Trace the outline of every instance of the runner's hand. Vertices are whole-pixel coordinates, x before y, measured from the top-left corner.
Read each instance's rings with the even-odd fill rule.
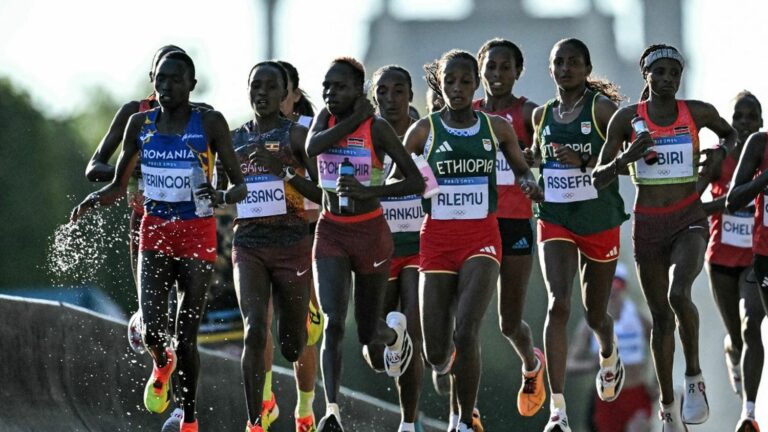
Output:
[[[206,199],[210,200],[211,207],[214,207],[218,201],[218,195],[216,190],[210,183],[206,182],[201,184],[194,192],[195,196],[202,199]]]
[[[533,151],[531,148],[526,148],[522,150],[523,156],[527,165],[532,168],[535,164],[535,159]]]
[[[715,148],[708,148],[701,151],[700,153],[705,156],[704,160],[699,162],[698,166],[701,167],[700,174],[703,177],[707,179],[711,182],[717,180],[720,176],[722,163],[726,155],[725,152]]]
[[[255,163],[265,168],[271,175],[277,176],[282,172],[283,164],[272,152],[262,149],[258,149],[249,155],[249,160],[253,163]]]
[[[581,166],[580,154],[574,150],[569,147],[564,145],[559,145],[555,151],[555,156],[560,163],[572,166]]]
[[[353,176],[340,176],[338,179],[336,189],[338,195],[346,196],[355,200],[364,200],[372,198],[373,196],[370,192],[369,188],[363,185]]]
[[[375,109],[373,105],[364,93],[356,99],[354,104],[353,109],[354,114],[358,115],[361,122],[367,119],[375,114]]]
[[[651,147],[655,144],[649,133],[641,133],[625,150],[622,154],[622,161],[626,164],[634,162],[640,159],[650,146]]]
[[[543,191],[539,186],[537,182],[533,181],[523,181],[520,185],[522,192],[531,200],[535,202],[539,202],[543,201],[544,197]]]
[[[93,192],[87,196],[84,200],[73,209],[70,215],[70,223],[74,223],[84,214],[99,204],[100,196],[97,192]]]

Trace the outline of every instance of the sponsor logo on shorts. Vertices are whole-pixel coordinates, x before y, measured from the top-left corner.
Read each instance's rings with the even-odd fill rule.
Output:
[[[374,268],[378,268],[379,267],[386,262],[387,262],[387,259],[385,259],[381,261],[374,261],[373,266]]]
[[[527,239],[523,237],[524,238],[519,239],[512,247],[512,249],[527,249],[529,246]]]
[[[617,246],[614,246],[606,255],[605,257],[608,258],[613,258],[618,256],[619,255],[619,251]]]
[[[297,269],[296,275],[300,277],[307,273],[310,270],[307,268],[302,271],[298,271]]]
[[[481,252],[490,254],[493,255],[497,255],[496,250],[494,246],[487,246],[480,249]]]

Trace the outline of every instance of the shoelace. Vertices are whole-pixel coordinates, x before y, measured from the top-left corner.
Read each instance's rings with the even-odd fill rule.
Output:
[[[532,394],[535,393],[536,387],[536,376],[532,376],[534,377],[524,377],[524,381],[523,390],[524,393]]]

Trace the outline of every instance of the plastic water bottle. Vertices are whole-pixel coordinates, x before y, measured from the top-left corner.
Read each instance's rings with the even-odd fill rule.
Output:
[[[343,213],[354,213],[354,203],[352,199],[345,195],[339,195],[338,199],[340,211]],[[341,164],[340,163],[339,174],[340,178],[343,176],[354,176],[355,172],[354,166],[346,156]]]
[[[640,135],[642,133],[649,133],[649,130],[645,121],[646,120],[636,114],[632,119],[631,122],[632,127],[636,135]],[[643,157],[647,165],[652,165],[658,163],[658,153],[652,148],[654,147],[650,147],[643,153]]]
[[[431,168],[423,155],[417,155],[412,152],[411,157],[422,175],[425,185],[425,189],[423,193],[424,198],[428,199],[437,194],[440,190],[437,180]]]
[[[194,164],[191,171],[190,180],[192,188],[192,195],[195,205],[195,214],[200,217],[207,217],[213,215],[213,209],[211,206],[211,199],[199,197],[194,193],[202,184],[207,183],[208,180],[201,166]]]

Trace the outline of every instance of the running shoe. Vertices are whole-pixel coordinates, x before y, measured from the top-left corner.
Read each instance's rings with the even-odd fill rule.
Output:
[[[391,377],[400,377],[409,366],[413,353],[411,339],[406,329],[407,321],[405,315],[399,312],[392,311],[386,317],[386,324],[395,331],[397,335],[396,341],[390,346],[386,346],[384,352],[384,363],[387,374]]]
[[[261,427],[264,432],[268,432],[271,425],[273,423],[276,421],[279,415],[279,408],[276,402],[275,395],[273,391],[270,399],[262,402]]]
[[[323,333],[324,327],[324,314],[310,300],[307,321],[307,346],[313,346],[319,341]]]
[[[379,373],[384,373],[386,369],[382,369],[378,368],[373,364],[370,353],[369,348],[367,345],[363,345],[362,350],[362,354],[364,358],[364,359],[368,365],[374,372]]]
[[[529,417],[535,415],[542,407],[546,399],[546,390],[544,384],[544,376],[546,365],[546,359],[544,354],[539,348],[534,348],[534,354],[538,362],[538,368],[533,371],[527,372],[523,365],[523,379],[521,387],[518,393],[517,404],[519,413],[523,416]]]
[[[662,432],[687,432],[688,428],[683,422],[681,418],[680,409],[679,398],[676,398],[671,405],[661,405],[661,409],[659,411],[659,417],[662,422]]]
[[[315,432],[317,431],[315,423],[315,419],[313,413],[304,417],[296,417],[295,421],[296,427],[296,432]]]
[[[143,341],[143,323],[141,311],[136,311],[131,317],[128,323],[127,330],[127,334],[129,345],[134,352],[138,354],[143,354],[147,351]]]
[[[460,421],[458,428],[455,430],[458,432],[471,432],[475,431],[474,426],[469,426],[461,422]],[[473,423],[474,425],[474,421],[473,419]]]
[[[565,412],[556,408],[555,410],[551,411],[550,418],[546,426],[545,427],[544,432],[572,432],[568,422],[567,416]]]
[[[198,422],[196,419],[195,421],[191,423],[183,422],[181,423],[181,427],[180,432],[198,432]]]
[[[760,432],[760,428],[755,419],[747,417],[742,417],[739,421],[735,432]]]
[[[692,377],[685,376],[685,393],[682,402],[682,421],[687,424],[699,424],[703,423],[708,419],[709,413],[709,407],[706,392],[706,387],[702,373]]]
[[[145,406],[150,412],[157,413],[161,413],[166,410],[170,402],[170,382],[171,376],[176,367],[176,356],[172,348],[166,347],[165,352],[167,361],[163,367],[158,367],[153,361],[153,372],[145,387],[144,396],[144,402]]]
[[[181,423],[183,419],[183,411],[180,407],[173,410],[170,416],[165,422],[162,427],[161,432],[179,432],[181,427]]]
[[[333,413],[327,413],[319,422],[317,428],[317,432],[344,432],[340,422],[337,418]]]
[[[614,401],[619,395],[622,389],[624,380],[624,367],[619,354],[616,340],[614,337],[613,346],[614,354],[608,358],[604,358],[598,353],[600,366],[596,379],[596,387],[599,398],[603,401],[608,402]]]
[[[472,420],[472,430],[475,432],[484,432],[484,428],[482,424],[481,419],[480,413],[477,407],[475,407],[474,409],[473,407]]]
[[[252,425],[248,420],[246,427],[245,432],[265,432],[265,430],[259,425]]]
[[[734,392],[740,395],[742,390],[741,368],[739,363],[734,363],[732,360],[732,355],[733,351],[729,335],[724,336],[724,351],[728,374],[729,381]]]

